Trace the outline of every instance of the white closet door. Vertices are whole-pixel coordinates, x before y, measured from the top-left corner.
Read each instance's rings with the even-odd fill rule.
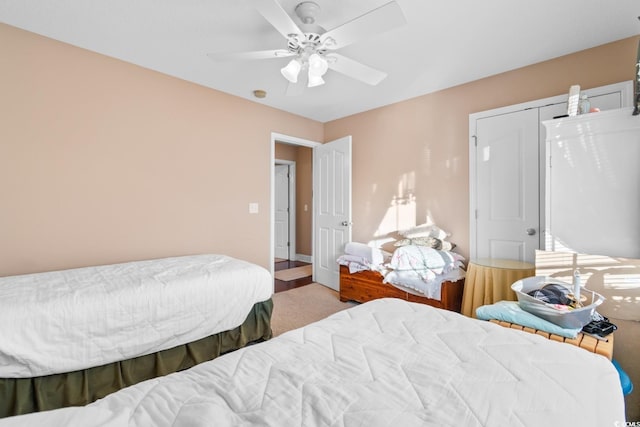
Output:
[[[470,114],[470,245],[471,258],[484,258],[488,257],[514,259],[534,262],[536,249],[546,247],[545,226],[545,139],[546,131],[540,122],[566,113],[566,94],[554,97],[478,113]],[[633,85],[631,81],[585,90],[593,106],[603,110],[631,107],[633,100]],[[533,183],[528,181],[536,175],[538,194],[532,195]],[[523,159],[521,153],[526,153],[522,165],[525,169],[521,171],[513,170]],[[502,158],[506,163],[498,166],[496,158]],[[535,203],[537,215],[531,214]],[[522,188],[523,194],[518,194],[516,188]],[[520,141],[511,145],[504,141]],[[528,119],[533,123],[522,123]],[[522,236],[528,232],[536,234]]]
[[[535,258],[535,251],[539,246],[539,206],[538,133],[538,109],[530,109],[481,119],[477,121],[476,127],[477,146],[476,152],[477,206],[476,214],[477,222],[477,258],[515,259],[521,261],[533,262]]]

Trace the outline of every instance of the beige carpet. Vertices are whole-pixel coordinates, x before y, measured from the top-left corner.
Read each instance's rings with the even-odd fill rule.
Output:
[[[317,283],[313,283],[301,287],[282,292],[276,293],[273,296],[274,307],[272,317],[272,328],[274,336],[279,335],[287,331],[298,328],[322,319],[334,313],[354,306],[356,303],[346,303],[340,302],[338,292]]]
[[[275,279],[285,281],[289,281],[305,277],[312,276],[312,265],[303,266],[287,269],[275,271],[274,275]]]

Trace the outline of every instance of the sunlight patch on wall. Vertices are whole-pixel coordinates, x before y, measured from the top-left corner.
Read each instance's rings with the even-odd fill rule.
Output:
[[[398,181],[396,193],[392,198],[383,218],[374,234],[375,237],[387,236],[389,233],[410,228],[416,225],[416,209],[415,186],[416,176],[415,172],[409,172],[402,175]]]
[[[385,236],[395,231],[408,229],[416,225],[416,202],[414,194],[411,194],[403,198],[394,195],[389,206],[374,235],[376,237]]]

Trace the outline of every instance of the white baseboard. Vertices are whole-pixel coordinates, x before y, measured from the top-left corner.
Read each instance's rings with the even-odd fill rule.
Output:
[[[296,260],[299,261],[310,263],[312,263],[313,259],[311,255],[296,254]]]

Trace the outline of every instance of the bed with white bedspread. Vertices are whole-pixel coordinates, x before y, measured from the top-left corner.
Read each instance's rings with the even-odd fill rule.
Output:
[[[335,314],[325,319],[263,343],[241,349],[185,371],[137,384],[87,406],[33,414],[0,421],[0,426],[60,425],[71,426],[237,426],[242,425],[279,426],[547,426],[554,425],[605,426],[624,425],[624,403],[617,370],[606,358],[579,348],[421,304],[394,299],[378,299]]]
[[[273,291],[272,277],[266,269],[255,264],[223,255],[205,254],[133,262],[0,278],[0,379],[29,379],[85,370],[172,349],[240,327],[257,304],[269,302]],[[261,325],[257,336],[246,338],[250,340],[270,338],[270,305],[265,325]],[[0,399],[13,398],[5,383],[0,383]]]

